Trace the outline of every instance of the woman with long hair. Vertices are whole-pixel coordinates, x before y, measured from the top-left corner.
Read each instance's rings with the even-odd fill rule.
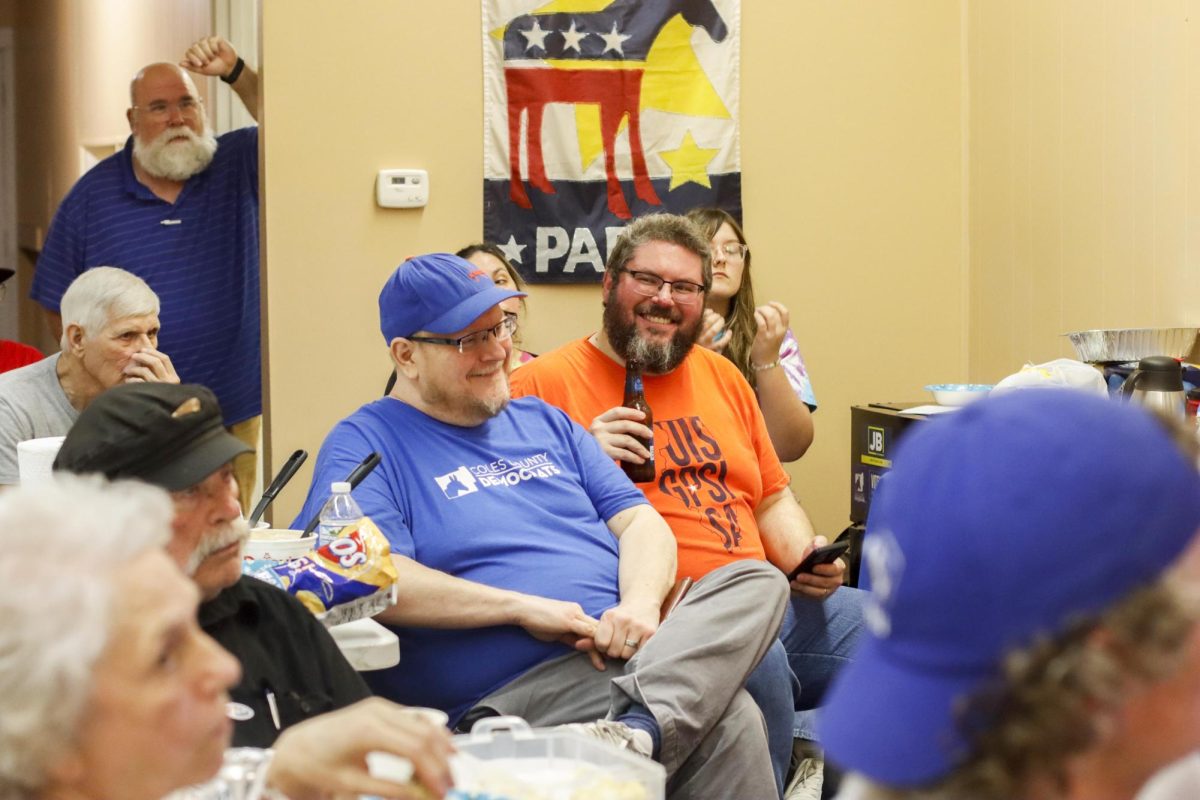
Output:
[[[497,245],[489,242],[470,244],[459,250],[455,254],[484,270],[498,287],[525,291],[525,285],[514,266],[509,262],[504,253]],[[520,329],[519,325],[526,310],[525,298],[511,298],[499,304],[504,313],[518,318],[518,327],[513,336],[513,346],[509,366],[513,370],[537,356],[520,347]]]
[[[803,456],[813,441],[814,431],[811,413],[818,405],[796,340],[789,326],[789,311],[783,304],[775,301],[756,306],[751,277],[750,251],[741,227],[731,215],[719,208],[697,208],[686,215],[700,227],[711,243],[713,282],[707,297],[702,329],[697,343],[724,355],[732,361],[755,389],[772,443],[781,461],[794,461]]]

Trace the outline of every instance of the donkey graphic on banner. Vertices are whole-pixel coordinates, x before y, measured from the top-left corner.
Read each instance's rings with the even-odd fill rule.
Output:
[[[484,0],[485,89],[485,238],[498,244],[527,279],[536,282],[597,282],[608,250],[627,220],[654,209],[681,212],[698,205],[720,205],[740,217],[740,174],[736,117],[739,7],[736,0],[560,0],[538,6],[516,0]]]

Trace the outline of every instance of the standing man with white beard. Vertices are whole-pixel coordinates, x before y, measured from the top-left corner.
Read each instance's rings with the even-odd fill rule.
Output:
[[[35,272],[31,297],[45,307],[56,336],[62,335],[59,303],[68,285],[87,268],[113,263],[144,279],[159,296],[165,336],[159,346],[170,355],[182,380],[210,386],[219,399],[233,434],[255,448],[261,419],[261,397],[257,127],[250,127],[213,137],[202,100],[188,72],[218,77],[233,88],[252,115],[258,116],[259,77],[222,38],[209,36],[190,47],[179,64],[155,63],[142,68],[130,84],[131,107],[125,112],[132,132],[123,150],[96,165],[76,183],[56,212]],[[247,455],[236,468],[243,508],[254,485],[254,458]]]

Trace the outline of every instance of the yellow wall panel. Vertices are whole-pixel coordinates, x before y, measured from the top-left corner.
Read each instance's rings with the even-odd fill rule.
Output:
[[[1087,328],[1174,326],[1195,323],[1196,271],[1188,261],[1196,242],[1196,144],[1192,135],[1197,115],[1195,3],[1181,0],[1029,1],[1018,3],[972,3],[968,27],[969,144],[970,152],[971,373],[980,380],[993,380],[1017,369],[1021,363],[1074,354],[1060,333]]]

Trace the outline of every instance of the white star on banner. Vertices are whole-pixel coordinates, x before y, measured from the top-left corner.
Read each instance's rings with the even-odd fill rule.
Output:
[[[623,56],[623,42],[631,37],[631,35],[623,35],[617,32],[617,22],[614,22],[612,32],[608,34],[599,34],[605,43],[604,54],[612,50]]]
[[[523,263],[521,256],[522,251],[528,246],[526,245],[518,244],[514,235],[510,235],[508,242],[497,246],[504,253],[506,258],[512,263],[519,264]]]
[[[532,28],[527,31],[519,31],[527,40],[526,50],[531,50],[536,47],[545,50],[545,38],[551,32],[541,28],[539,21],[535,19]]]
[[[581,53],[581,41],[590,34],[586,32],[579,32],[576,28],[576,23],[573,19],[570,30],[560,32],[564,39],[563,51],[574,49],[576,52]]]

